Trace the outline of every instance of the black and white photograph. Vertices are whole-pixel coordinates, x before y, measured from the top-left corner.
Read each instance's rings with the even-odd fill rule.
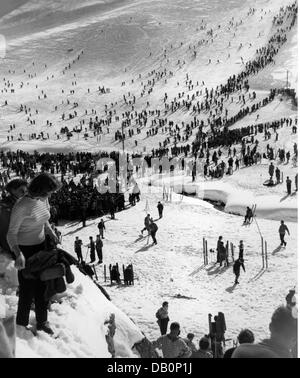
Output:
[[[103,359],[102,372],[109,375],[149,376],[166,373],[181,376],[195,375],[197,359],[298,358],[298,331],[297,314],[298,290],[298,1],[292,0],[0,0],[0,358],[76,358]]]

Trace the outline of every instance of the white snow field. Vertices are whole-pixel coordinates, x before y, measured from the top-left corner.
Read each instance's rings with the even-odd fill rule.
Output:
[[[103,266],[96,266],[99,282],[110,294],[112,302],[108,301],[91,281],[73,268],[76,278],[58,303],[53,304],[48,317],[58,337],[54,339],[46,335],[17,339],[17,357],[110,357],[106,341],[107,321],[113,312],[116,316],[115,357],[134,357],[131,347],[145,335],[152,341],[160,335],[154,314],[164,300],[169,301],[170,320],[180,322],[183,335],[193,331],[197,340],[208,332],[208,313],[224,312],[227,326],[226,339],[234,339],[242,328],[251,328],[257,341],[269,335],[268,324],[275,308],[284,302],[289,289],[297,285],[297,191],[287,197],[285,183],[269,188],[262,185],[268,177],[268,161],[263,159],[261,163],[248,168],[243,168],[222,179],[206,180],[199,177],[193,183],[189,171],[175,171],[172,178],[157,174],[149,168],[147,178],[137,178],[142,193],[141,200],[136,206],[116,214],[116,221],[105,215],[104,263],[134,264],[135,286],[125,287],[104,282]],[[181,92],[192,95],[185,83],[187,74],[202,88],[202,79],[208,89],[215,87],[243,69],[241,58],[246,62],[255,56],[256,49],[265,45],[272,33],[272,20],[281,7],[293,3],[289,0],[222,1],[218,0],[98,0],[16,0],[0,2],[0,151],[14,150],[56,152],[116,150],[122,148],[121,142],[115,142],[114,133],[121,128],[121,114],[131,109],[123,104],[123,96],[137,96],[135,110],[140,113],[150,102],[150,109],[163,109],[165,92],[171,100]],[[297,89],[297,25],[288,33],[288,40],[275,57],[275,64],[267,67],[249,80],[250,91],[256,90],[258,101],[267,96],[270,88],[284,87],[288,68],[290,87]],[[235,245],[235,257],[239,241],[244,240],[246,273],[241,272],[240,284],[235,286],[232,266],[220,268],[214,263],[216,256],[211,253],[207,267],[203,265],[202,243],[205,236],[209,248],[215,249],[219,235]],[[286,118],[297,119],[297,108],[289,99],[278,96],[270,104],[236,122],[231,129]],[[69,141],[65,136],[57,137],[62,127],[72,129],[84,120],[86,128],[96,109],[99,118],[106,118],[105,105],[120,116],[120,121],[114,121],[98,140],[88,129],[88,138],[76,133]],[[75,236],[79,236],[86,245],[90,236],[96,236],[99,219],[89,219],[84,229],[78,221],[59,226],[63,236],[62,247],[72,254]],[[12,263],[0,257],[0,284],[5,298],[7,314],[15,313],[17,304],[15,272]],[[157,246],[140,235],[146,211],[157,219],[157,201],[163,201],[163,187],[173,189],[172,201],[164,201],[164,217],[158,221]],[[159,132],[156,136],[146,137],[147,128],[143,127],[141,133],[125,140],[126,151],[149,153],[166,139],[166,134]],[[258,134],[260,152],[265,151],[268,142],[277,152],[280,147],[291,151],[298,135],[292,134],[290,126],[278,129],[279,140],[275,143],[275,136],[266,141]],[[154,77],[151,71],[166,69],[175,73],[156,83],[151,94],[140,97],[141,87]],[[290,230],[286,248],[280,248],[278,230],[281,218],[285,220]],[[257,204],[256,221],[249,226],[242,226],[246,206]],[[216,31],[212,42],[199,47],[195,59],[189,48],[205,38],[210,27]],[[175,123],[190,122],[193,118],[189,112],[180,110],[167,117]],[[275,161],[284,175],[294,178],[298,166],[292,162],[281,164]],[[261,234],[268,243],[268,269],[262,269]],[[233,102],[226,104],[230,118],[238,112],[242,106],[235,92]],[[49,133],[49,139],[29,140],[29,133]],[[224,202],[224,211],[218,210],[202,198]],[[61,115],[78,112],[77,117],[63,121]],[[243,22],[234,28],[227,27],[232,19]],[[19,111],[21,103],[31,109],[27,114]],[[109,93],[99,94],[98,86],[110,89]],[[1,48],[1,35],[6,47],[5,54]],[[250,7],[258,9],[254,14],[248,15]],[[195,128],[188,142],[192,143],[196,132]],[[182,196],[183,191],[194,196]],[[34,312],[30,322],[34,324]]]

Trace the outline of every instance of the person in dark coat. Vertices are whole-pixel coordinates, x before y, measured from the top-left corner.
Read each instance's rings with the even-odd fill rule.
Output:
[[[101,264],[103,260],[103,251],[102,253],[103,243],[101,239],[99,234],[98,236],[97,234],[96,241],[96,250],[98,258],[98,263]]]
[[[272,179],[274,174],[275,168],[272,162],[271,163],[269,167],[269,171],[270,179]]]
[[[159,201],[157,206],[159,215],[160,220],[161,219],[163,215],[163,208],[164,208],[163,204]]]
[[[250,222],[253,216],[252,209],[249,208],[251,207],[247,207],[245,218],[244,223]]]
[[[239,284],[238,279],[240,275],[240,268],[242,267],[245,273],[245,271],[244,260],[239,258],[239,259],[236,260],[233,266],[233,271],[235,275],[235,284]]]
[[[288,176],[286,180],[287,191],[288,195],[291,195],[291,186],[292,182],[290,178]]]
[[[287,242],[284,239],[286,231],[287,232],[289,236],[290,234],[288,227],[285,225],[283,220],[281,220],[281,224],[279,228],[279,232],[281,244],[282,247],[282,245],[286,246]]]
[[[104,231],[106,228],[105,229],[105,224],[102,218],[101,219],[98,225],[99,232],[102,239],[104,239]]]
[[[154,244],[156,245],[157,243],[156,237],[156,233],[158,229],[158,227],[155,222],[154,224],[154,222],[152,218],[150,221],[149,229],[151,237],[152,237],[153,243]]]
[[[281,176],[280,178],[281,174],[279,168],[277,167],[275,171],[276,179],[278,185],[280,182],[280,180]]]
[[[222,248],[221,247],[223,242],[222,240],[222,236],[219,236],[217,244],[217,263],[221,262],[220,261],[220,253]]]
[[[240,240],[239,247],[239,259],[243,259],[244,257],[244,247],[243,240]]]
[[[77,235],[74,243],[74,250],[77,256],[78,261],[80,264],[83,260],[82,253],[82,243],[83,245],[81,238],[80,240],[78,236]]]
[[[90,261],[91,263],[95,262],[95,243],[92,236],[89,237],[90,241],[88,247],[88,248],[90,251],[90,257],[91,261]]]

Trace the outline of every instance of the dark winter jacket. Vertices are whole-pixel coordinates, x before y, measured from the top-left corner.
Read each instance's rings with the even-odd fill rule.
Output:
[[[243,263],[238,260],[236,260],[233,266],[233,270],[234,274],[240,274],[240,268],[242,267],[245,273],[245,268],[244,263]]]
[[[150,223],[149,227],[150,233],[156,234],[155,233],[157,232],[158,228],[159,227],[155,224],[157,223]]]
[[[41,274],[46,272],[49,269],[62,264],[65,269],[65,274],[67,283],[72,283],[74,279],[70,266],[74,264],[77,264],[77,260],[65,251],[61,249],[57,249],[50,251],[41,251],[35,254],[28,259],[27,259],[25,268],[21,271],[24,278],[29,279],[36,279],[40,278]],[[55,279],[45,281],[47,287],[45,293],[45,299],[48,300],[54,295],[61,292],[65,291],[66,286],[63,277],[60,277]]]
[[[158,211],[161,213],[163,210],[164,207],[161,203],[157,205]]]
[[[279,228],[279,234],[281,234],[285,235],[286,230],[287,231],[289,235],[289,231],[288,228],[285,224],[281,224]]]

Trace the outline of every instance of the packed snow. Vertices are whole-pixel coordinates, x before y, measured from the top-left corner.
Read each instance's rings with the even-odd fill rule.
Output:
[[[96,267],[99,282],[111,296],[112,301],[108,301],[95,284],[74,267],[75,280],[50,308],[49,319],[57,335],[56,339],[46,335],[17,337],[17,357],[111,357],[105,337],[108,330],[107,322],[113,313],[116,317],[116,334],[114,338],[116,357],[138,357],[131,347],[145,336],[154,341],[160,334],[154,315],[165,299],[169,302],[170,320],[181,323],[182,335],[193,332],[197,340],[208,332],[208,313],[224,312],[227,326],[226,339],[235,339],[241,329],[247,327],[253,331],[257,341],[269,335],[268,325],[274,308],[283,303],[288,290],[297,284],[297,193],[286,196],[285,183],[269,188],[262,185],[268,178],[268,160],[263,159],[259,164],[236,171],[230,176],[212,180],[199,177],[193,183],[190,171],[175,170],[173,177],[148,170],[147,177],[136,177],[142,194],[137,205],[117,214],[115,221],[105,215],[104,264],[134,264],[135,286],[123,286],[104,281],[103,265]],[[167,46],[175,75],[169,78],[166,85],[158,83],[150,95],[135,105],[140,112],[149,100],[152,108],[162,107],[165,91],[171,99],[180,91],[188,91],[183,83],[187,73],[211,89],[242,69],[241,54],[246,62],[254,56],[255,50],[265,44],[271,32],[271,21],[281,6],[289,4],[289,0],[222,1],[170,0],[105,1],[87,0],[47,1],[15,0],[0,5],[0,75],[14,82],[15,93],[1,93],[0,134],[0,150],[59,152],[86,151],[94,152],[121,149],[121,143],[114,140],[114,132],[120,128],[120,122],[112,123],[110,132],[96,139],[91,133],[85,138],[80,134],[57,140],[57,134],[64,125],[60,114],[74,111],[72,103],[78,101],[78,117],[67,121],[70,129],[92,116],[92,109],[103,115],[104,105],[120,101],[125,93],[140,93],[138,74],[146,81],[149,71],[163,67],[163,51]],[[264,69],[250,80],[251,89],[255,89],[259,100],[267,95],[271,87],[285,86],[287,68],[290,73],[290,87],[297,88],[297,34],[294,28],[289,36],[289,40],[279,53],[275,65]],[[216,253],[209,253],[209,265],[204,267],[202,248],[203,237],[207,238],[208,248],[215,251],[219,234],[234,244],[237,257],[239,240],[244,240],[246,273],[241,272],[240,285],[234,285],[232,266],[221,268],[215,264]],[[297,109],[289,99],[277,97],[272,103],[236,122],[231,129],[287,117],[297,118]],[[5,298],[7,315],[17,313],[17,277],[12,262],[0,255],[0,286]],[[62,247],[72,254],[75,235],[88,244],[88,237],[98,235],[98,219],[88,219],[85,229],[80,222],[62,223],[59,228],[63,237]],[[221,24],[213,45],[203,46],[197,58],[180,67],[176,65],[177,59],[185,59],[189,46],[203,37],[206,32],[198,29],[202,19],[215,29]],[[149,139],[144,129],[141,134],[125,141],[126,151],[148,153],[166,138],[163,132]],[[276,149],[282,148],[291,149],[298,138],[286,127],[279,130],[279,140],[265,140],[258,134],[260,152],[264,152],[268,143]],[[148,237],[140,235],[146,213],[150,213],[158,224],[157,243],[154,247]],[[290,229],[286,248],[280,248],[278,229],[282,218]],[[248,226],[242,225],[246,207],[256,204],[256,220]],[[285,176],[294,177],[298,167],[293,162],[278,165]],[[236,29],[236,40],[225,26],[232,17],[243,20],[243,24]],[[267,241],[269,269],[262,269],[261,236]],[[18,110],[22,102],[33,109],[36,125],[29,125],[26,114]],[[190,114],[180,111],[167,118],[176,122],[189,122]],[[74,66],[74,70],[63,74],[64,67],[74,60],[83,49],[85,53]],[[51,135],[47,140],[28,140],[28,134],[42,132]],[[238,96],[234,93],[234,102],[228,106],[230,117],[239,111]],[[157,201],[164,202],[164,217],[158,220]],[[220,202],[225,206],[221,211],[205,200]],[[249,6],[264,10],[248,17]],[[74,72],[77,80],[76,93],[65,95],[73,88]],[[98,86],[109,88],[109,93],[99,95]],[[47,94],[47,99],[37,99],[42,90]],[[163,195],[164,190],[173,195],[166,201]],[[11,124],[17,125],[15,130],[8,129]],[[70,97],[71,104],[61,103]],[[21,132],[25,140],[17,140]],[[14,136],[14,140],[7,141],[7,136]],[[244,46],[241,52],[238,48],[241,42]],[[45,125],[49,119],[54,126]],[[206,64],[210,57],[214,64]],[[9,106],[2,106],[5,98]],[[126,86],[121,87],[121,81],[126,81]],[[34,324],[34,311],[30,322]]]

